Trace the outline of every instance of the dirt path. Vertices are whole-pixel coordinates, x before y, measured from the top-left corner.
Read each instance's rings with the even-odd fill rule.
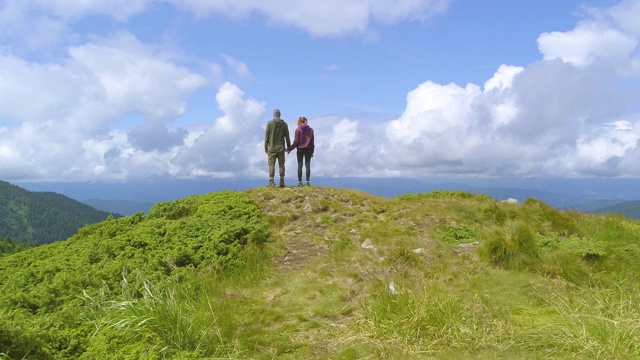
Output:
[[[298,270],[320,256],[328,252],[326,244],[311,240],[311,237],[322,238],[326,236],[326,227],[317,227],[309,228],[309,224],[315,223],[315,217],[310,203],[313,198],[322,194],[320,190],[311,192],[307,191],[302,194],[302,189],[295,187],[286,187],[285,189],[274,188],[270,191],[278,191],[272,199],[267,199],[269,193],[263,193],[263,209],[264,213],[275,218],[280,217],[285,219],[280,230],[276,235],[279,242],[284,246],[285,251],[274,259],[276,269],[280,272],[288,272]]]

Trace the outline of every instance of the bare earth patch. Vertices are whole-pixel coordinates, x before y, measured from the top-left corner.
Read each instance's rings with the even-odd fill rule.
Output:
[[[288,216],[292,218],[285,223],[277,235],[279,242],[286,249],[278,256],[274,257],[275,267],[280,272],[288,272],[298,270],[317,258],[328,252],[328,248],[326,244],[310,240],[310,236],[322,238],[326,237],[326,227],[310,227],[309,224],[314,224],[312,209],[309,202],[315,197],[321,196],[322,192],[319,187],[316,191],[302,193],[302,189],[295,187],[286,187],[284,188],[269,188],[273,193],[263,195],[265,200],[263,210],[267,215],[276,216]],[[275,197],[267,199],[270,195]]]
[[[326,245],[314,243],[304,238],[289,237],[286,239],[282,239],[282,242],[286,248],[286,251],[281,255],[275,258],[276,268],[281,272],[287,272],[301,269],[303,267],[314,259],[322,255],[328,251]]]

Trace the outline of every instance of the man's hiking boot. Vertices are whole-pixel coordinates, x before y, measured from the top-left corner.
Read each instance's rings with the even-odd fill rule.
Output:
[[[275,184],[273,180],[270,180],[267,186],[268,187],[275,187]]]
[[[298,183],[298,187],[302,187],[303,185],[302,181],[299,181]]]
[[[285,186],[285,182],[281,180],[279,186],[280,188],[284,188]]]
[[[305,185],[307,186],[310,186],[310,182],[308,181],[307,180]]]

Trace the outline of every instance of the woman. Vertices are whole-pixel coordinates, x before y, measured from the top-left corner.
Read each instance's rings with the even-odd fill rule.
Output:
[[[287,150],[288,153],[297,148],[298,172],[298,186],[302,186],[302,175],[303,159],[306,170],[306,186],[310,185],[310,162],[314,152],[314,131],[307,123],[306,117],[299,117],[298,122],[298,126],[295,131],[294,142]]]

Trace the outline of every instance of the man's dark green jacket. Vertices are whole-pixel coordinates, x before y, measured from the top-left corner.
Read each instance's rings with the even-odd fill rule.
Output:
[[[271,154],[276,154],[280,153],[284,151],[291,145],[289,131],[287,123],[279,117],[274,116],[273,120],[269,121],[266,128],[265,135],[265,151]]]

